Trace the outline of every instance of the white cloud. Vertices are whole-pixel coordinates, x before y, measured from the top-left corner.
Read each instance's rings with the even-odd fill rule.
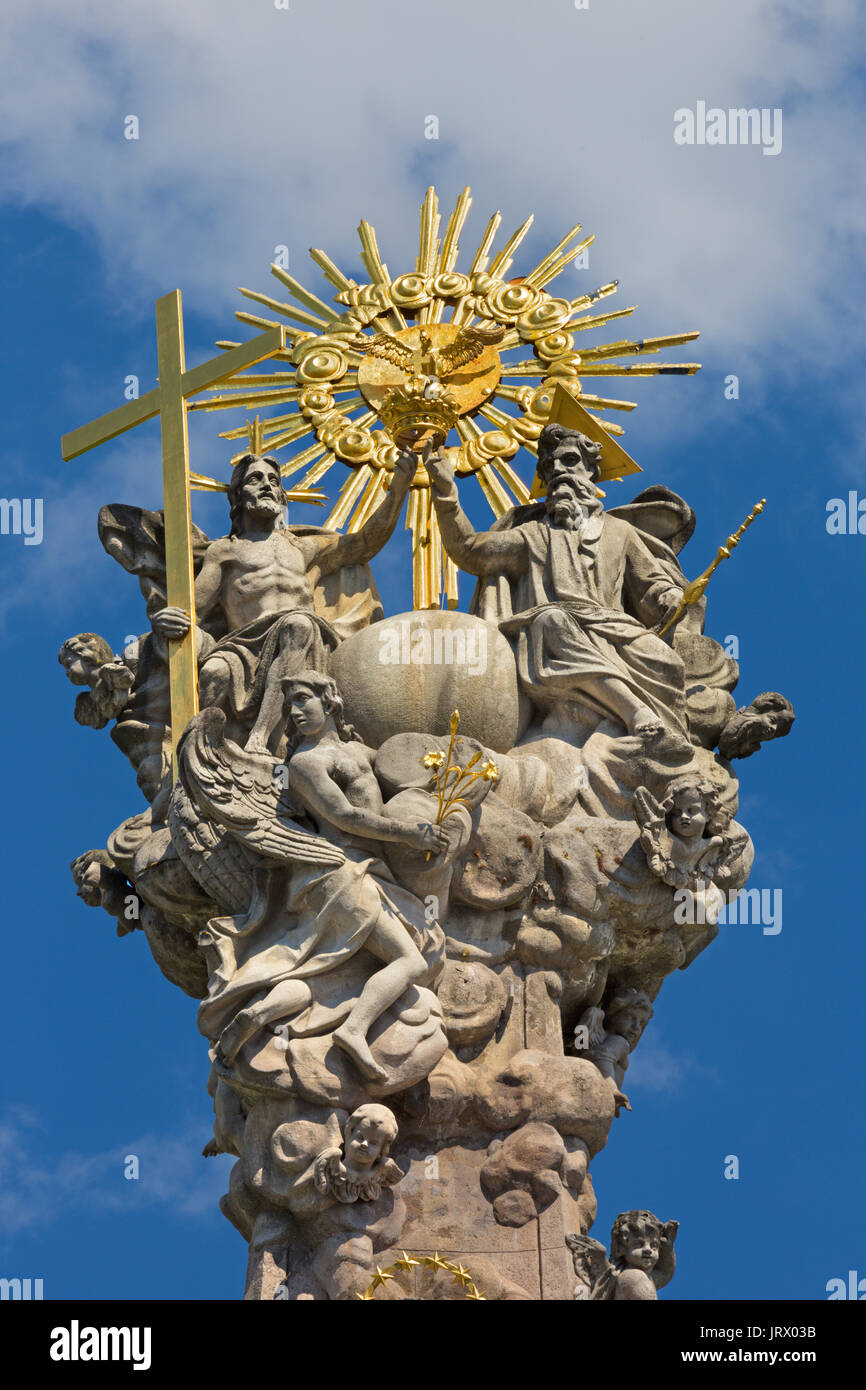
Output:
[[[630,1060],[624,1083],[626,1093],[633,1089],[645,1088],[649,1090],[670,1092],[680,1089],[689,1066],[688,1062],[669,1051],[651,1034],[648,1039],[643,1039]]]
[[[409,268],[420,191],[433,180],[450,199],[468,181],[477,195],[466,248],[498,205],[514,226],[533,208],[539,215],[539,246],[579,219],[600,236],[588,272],[569,272],[569,288],[620,276],[625,303],[641,303],[639,333],[702,327],[704,352],[795,370],[829,352],[851,351],[856,330],[849,276],[859,275],[865,213],[858,192],[865,117],[852,77],[862,46],[863,15],[853,0],[814,5],[803,0],[731,0],[714,6],[687,0],[606,0],[577,11],[568,0],[442,0],[432,9],[394,0],[292,0],[288,11],[225,0],[152,0],[145,6],[118,5],[111,0],[46,0],[35,9],[24,0],[7,0],[0,106],[7,197],[46,206],[98,237],[120,312],[180,283],[189,303],[228,319],[237,282],[268,289],[267,263],[279,241],[290,245],[294,272],[313,243],[357,264],[353,230],[362,215],[376,221],[390,267]],[[680,147],[673,142],[673,112],[700,99],[717,106],[783,107],[785,144],[779,158],[765,158],[757,147]],[[123,117],[140,117],[141,140],[123,140]],[[441,140],[424,140],[424,117],[438,115]]]
[[[146,1134],[131,1138],[128,1143],[93,1154],[51,1151],[56,1136],[31,1108],[13,1107],[0,1121],[0,1231],[10,1236],[19,1231],[52,1224],[69,1207],[83,1207],[93,1210],[125,1211],[151,1206],[164,1206],[185,1217],[211,1216],[227,1186],[231,1158],[206,1159],[201,1156],[202,1136],[207,1134],[202,1124],[191,1122],[183,1132],[175,1135]],[[124,1168],[129,1154],[138,1157],[139,1178],[125,1179]]]

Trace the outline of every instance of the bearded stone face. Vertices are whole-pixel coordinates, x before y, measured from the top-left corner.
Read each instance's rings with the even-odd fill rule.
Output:
[[[720,753],[728,759],[749,757],[758,751],[762,743],[788,734],[794,721],[793,706],[781,696],[772,691],[756,698],[750,705],[739,709],[727,722],[720,736],[718,745]]]
[[[282,516],[286,503],[286,498],[282,489],[279,468],[275,461],[254,456],[249,456],[235,467],[228,490],[232,531],[235,535],[241,516],[264,522]]]
[[[546,464],[547,483],[546,508],[551,525],[564,529],[573,530],[592,513],[600,509],[596,485],[577,450],[566,445],[557,449]]]
[[[590,444],[578,432],[561,430],[554,426],[548,426],[552,436],[543,431],[539,443],[539,471],[546,485],[546,511],[551,526],[574,530],[589,516],[601,509],[596,481],[596,468],[588,463],[581,444]]]
[[[274,469],[263,461],[255,460],[247,466],[240,492],[241,505],[247,513],[266,515],[279,514],[282,510],[284,503],[278,475]]]

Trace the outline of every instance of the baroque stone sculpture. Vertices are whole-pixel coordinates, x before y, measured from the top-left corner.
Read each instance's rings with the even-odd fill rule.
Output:
[[[657,1299],[659,1288],[670,1282],[675,1270],[674,1243],[678,1228],[677,1221],[662,1223],[649,1210],[624,1212],[616,1218],[611,1233],[609,1261],[602,1243],[586,1236],[571,1232],[565,1239],[572,1254],[574,1271],[578,1278],[573,1297],[579,1300],[647,1301]]]
[[[649,1299],[672,1276],[675,1225],[635,1210],[616,1219],[609,1256],[588,1234],[596,1209],[590,1166],[628,1100],[622,1088],[629,1059],[651,1019],[665,978],[710,945],[724,898],[746,885],[754,854],[747,830],[737,823],[738,781],[731,763],[790,730],[794,710],[771,692],[736,710],[737,663],[704,630],[706,599],[687,583],[678,558],[695,525],[688,503],[659,484],[608,510],[599,493],[606,444],[558,420],[529,432],[538,450],[538,488],[480,533],[462,510],[451,451],[437,422],[475,401],[473,373],[492,370],[500,329],[483,326],[448,356],[448,392],[428,390],[450,339],[433,319],[424,346],[370,348],[363,364],[397,433],[389,470],[352,531],[285,524],[281,468],[254,431],[228,482],[229,534],[216,540],[189,530],[194,589],[187,609],[171,601],[166,517],[123,504],[102,508],[98,533],[107,552],[140,581],[150,627],[118,657],[100,636],[85,632],[65,642],[59,658],[79,694],[75,719],[110,734],[132,764],[147,805],[71,866],[80,897],[112,915],[122,935],[139,925],[163,974],[199,1001],[198,1026],[209,1047],[214,1128],[203,1153],[236,1158],[222,1210],[248,1243],[247,1298]],[[412,525],[437,525],[448,563],[477,578],[468,614],[430,606],[385,618],[369,565],[391,534],[408,493]],[[315,360],[300,335],[292,359],[324,371],[328,352],[364,352],[358,328],[393,311],[354,287]],[[175,655],[184,642],[195,655],[201,711],[173,731]],[[480,281],[485,320],[508,321],[506,302]],[[412,627],[411,653],[402,655],[401,625]]]

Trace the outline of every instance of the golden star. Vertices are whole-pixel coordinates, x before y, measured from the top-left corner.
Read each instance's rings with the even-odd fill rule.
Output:
[[[486,1301],[486,1297],[483,1293],[477,1289],[474,1283],[470,1283],[466,1290],[466,1296],[468,1300]]]
[[[356,1293],[356,1299],[364,1301],[373,1299],[373,1293],[372,1288],[369,1288],[363,1292]]]
[[[388,1280],[394,1279],[395,1275],[388,1269],[384,1270],[377,1265],[375,1275],[370,1286],[371,1290],[374,1290]]]
[[[448,1261],[443,1260],[437,1251],[431,1256],[424,1256],[421,1263],[430,1269],[451,1272],[451,1268]]]
[[[409,1270],[413,1267],[420,1267],[422,1262],[409,1255],[404,1251],[402,1251],[402,1257],[395,1262],[394,1268]]]
[[[455,1281],[458,1282],[465,1287],[472,1284],[472,1280],[469,1271],[464,1268],[459,1262],[454,1268],[453,1272]]]

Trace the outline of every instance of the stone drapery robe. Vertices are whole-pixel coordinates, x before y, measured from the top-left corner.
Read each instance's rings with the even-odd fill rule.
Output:
[[[580,700],[608,719],[611,711],[600,704],[590,685],[592,678],[616,678],[661,718],[668,731],[687,739],[683,664],[670,645],[650,630],[678,594],[672,580],[633,525],[600,511],[571,531],[549,524],[544,503],[514,508],[485,533],[475,533],[458,504],[454,487],[435,501],[445,548],[459,566],[480,578],[470,611],[494,623],[514,641],[520,683],[541,707],[557,701]]]

